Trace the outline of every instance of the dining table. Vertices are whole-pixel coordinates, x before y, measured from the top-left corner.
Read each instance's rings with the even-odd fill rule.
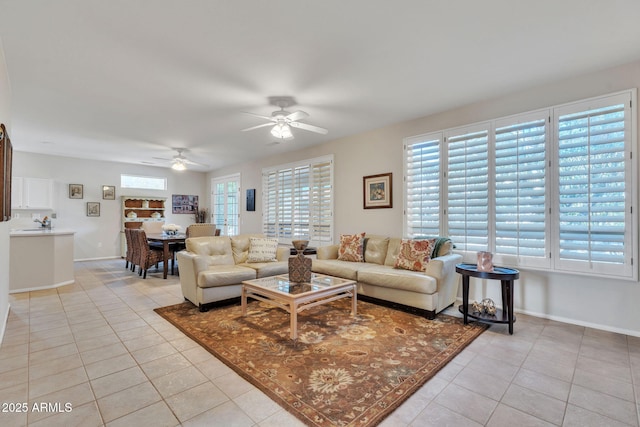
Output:
[[[182,233],[171,235],[164,233],[149,233],[147,236],[147,241],[151,243],[162,243],[163,255],[163,278],[167,280],[168,272],[168,261],[172,259],[172,274],[174,273],[173,256],[174,249],[171,248],[171,245],[184,245],[186,238],[186,234]]]

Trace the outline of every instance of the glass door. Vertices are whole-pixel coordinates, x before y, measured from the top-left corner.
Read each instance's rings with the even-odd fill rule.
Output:
[[[224,235],[231,236],[239,234],[240,196],[240,175],[237,174],[229,176],[212,179],[212,205],[211,209],[215,226],[221,230],[220,235]]]

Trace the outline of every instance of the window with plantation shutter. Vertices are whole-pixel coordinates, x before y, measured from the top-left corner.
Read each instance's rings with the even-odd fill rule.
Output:
[[[550,263],[547,244],[549,238],[547,182],[547,159],[548,125],[549,111],[544,111],[496,121],[495,134],[495,253],[502,262],[516,262],[520,265],[534,265],[548,267]]]
[[[455,243],[459,250],[476,252],[489,250],[489,185],[488,152],[489,130],[485,125],[448,131],[445,135],[445,141],[447,152],[447,223],[448,235]]]
[[[333,228],[333,189],[332,185],[333,165],[331,156],[284,166],[280,166],[263,170],[263,231],[266,236],[278,238],[282,244],[290,244],[292,240],[299,239],[309,240],[311,246],[332,244]]]
[[[440,152],[443,138],[442,133],[438,133],[409,139],[405,144],[405,188],[406,236],[413,238],[420,237],[432,237],[440,235],[441,213],[440,195],[441,179],[440,163],[441,159]]]
[[[405,235],[411,237],[442,235],[450,237],[466,262],[475,262],[477,251],[492,251],[495,263],[509,266],[638,280],[639,273],[634,255],[638,250],[638,216],[633,207],[637,198],[637,160],[632,159],[637,127],[635,105],[636,89],[586,100],[405,139],[404,183]]]
[[[556,110],[557,158],[558,185],[557,206],[559,217],[557,224],[556,261],[560,269],[581,269],[592,272],[619,275],[625,271],[629,274],[631,267],[633,227],[631,217],[631,158],[630,97],[628,93],[560,107]]]

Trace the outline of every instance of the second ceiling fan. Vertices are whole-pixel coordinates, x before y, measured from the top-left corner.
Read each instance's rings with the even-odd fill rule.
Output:
[[[316,126],[298,121],[309,117],[309,114],[300,110],[290,113],[284,109],[296,104],[291,97],[275,97],[271,99],[271,104],[279,106],[280,110],[272,112],[271,116],[266,116],[248,112],[244,113],[270,121],[266,123],[241,130],[244,131],[249,131],[265,127],[272,127],[271,132],[272,136],[281,140],[289,140],[294,138],[290,128],[295,128],[322,134],[327,134],[329,130]]]

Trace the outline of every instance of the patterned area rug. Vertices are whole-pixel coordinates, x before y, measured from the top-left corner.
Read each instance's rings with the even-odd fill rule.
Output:
[[[418,316],[358,300],[358,317],[350,317],[350,299],[343,299],[299,313],[298,317],[299,337],[296,343],[289,338],[289,314],[259,301],[250,301],[248,315],[242,318],[240,305],[217,308],[203,314],[189,302],[155,310],[243,377],[309,426],[374,426],[380,422],[487,328],[476,323],[463,326],[462,319],[440,314],[432,321]]]

